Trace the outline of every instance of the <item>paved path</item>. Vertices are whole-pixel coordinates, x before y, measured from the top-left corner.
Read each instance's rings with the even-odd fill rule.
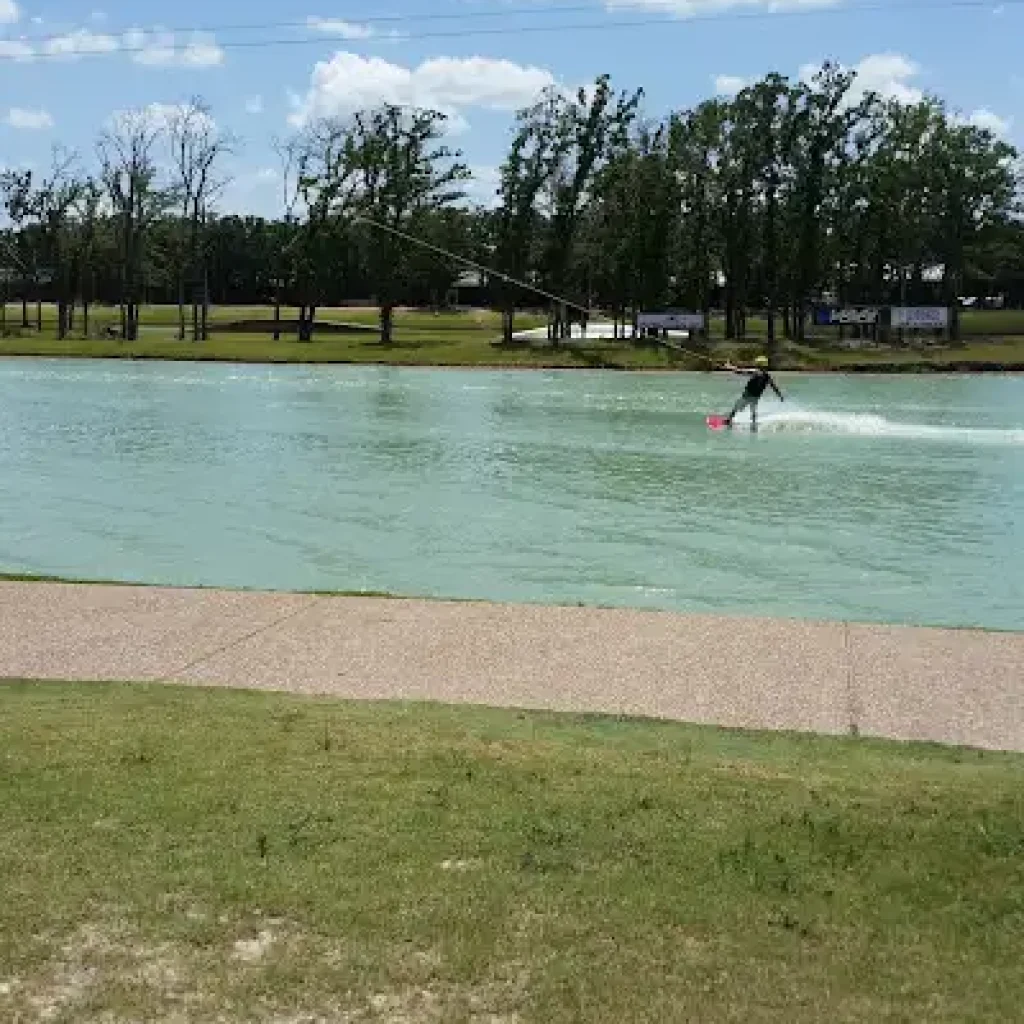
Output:
[[[384,600],[100,586],[0,583],[0,678],[160,681],[282,690],[357,698],[431,700],[543,709],[610,712],[743,727],[882,736],[1024,751],[1024,635],[696,616],[633,611]]]

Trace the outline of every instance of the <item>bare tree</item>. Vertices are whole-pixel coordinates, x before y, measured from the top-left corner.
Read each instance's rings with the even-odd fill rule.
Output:
[[[98,145],[102,181],[111,202],[116,226],[121,267],[120,305],[122,338],[135,341],[138,337],[139,311],[146,237],[150,225],[168,206],[172,196],[160,187],[153,151],[165,128],[164,124],[148,110],[118,113],[100,139]]]
[[[177,260],[179,322],[179,341],[186,337],[186,317],[185,312],[187,283],[191,285],[193,341],[206,340],[208,335],[209,288],[205,233],[210,207],[222,193],[229,179],[217,176],[217,162],[236,151],[238,139],[218,128],[206,103],[201,98],[194,98],[174,110],[166,120],[172,158],[175,191],[180,210],[180,218]]]
[[[43,182],[38,194],[39,215],[43,233],[44,252],[51,265],[50,271],[54,276],[57,311],[57,334],[60,339],[65,338],[70,328],[73,303],[73,253],[69,232],[75,209],[83,193],[85,182],[78,165],[77,155],[60,147],[54,147],[50,174]]]
[[[82,303],[82,332],[85,337],[89,337],[90,323],[90,307],[95,293],[95,270],[94,263],[97,257],[99,226],[104,195],[102,185],[97,181],[91,178],[84,181],[74,214],[75,230],[72,235],[74,250],[73,262],[75,269],[77,293]],[[69,319],[68,328],[72,326]]]
[[[297,210],[303,199],[302,176],[303,155],[305,142],[303,137],[294,135],[286,138],[275,137],[272,141],[272,146],[280,162],[281,198],[285,239],[284,244],[275,249],[273,273],[274,279],[274,341],[280,340],[282,289],[294,276],[295,253],[300,236],[291,232],[297,220]]]

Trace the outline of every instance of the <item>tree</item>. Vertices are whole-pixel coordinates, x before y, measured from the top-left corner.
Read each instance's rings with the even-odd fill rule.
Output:
[[[176,252],[180,341],[187,335],[185,310],[187,281],[191,286],[193,341],[208,340],[209,283],[206,262],[206,232],[210,208],[229,180],[217,175],[217,164],[237,148],[235,137],[218,129],[208,105],[201,98],[194,98],[170,112],[167,123],[174,175],[174,187],[180,210],[177,253]]]
[[[678,154],[669,143],[671,126],[642,124],[635,129],[628,146],[613,154],[595,177],[590,214],[584,232],[585,259],[597,269],[597,282],[616,314],[616,320],[632,322],[638,309],[657,307],[666,301],[671,289],[673,251],[681,210],[680,179],[676,158]],[[587,305],[591,302],[588,288]]]
[[[334,239],[346,243],[351,234],[348,219],[361,186],[361,165],[360,142],[353,128],[355,123],[329,117],[313,123],[302,137],[294,142],[296,158],[295,196],[300,198],[306,212],[305,223],[296,240],[296,276],[300,298],[299,339],[312,341],[317,299],[322,284],[321,276],[326,262],[325,244],[332,219],[336,228]]]
[[[148,233],[153,223],[170,205],[172,194],[160,186],[153,151],[163,132],[163,126],[151,113],[143,110],[116,114],[109,129],[103,133],[97,146],[101,167],[101,178],[112,206],[116,225],[120,263],[120,282],[121,336],[127,340],[137,340],[143,271]]]
[[[62,339],[68,334],[73,297],[73,263],[70,238],[71,218],[85,188],[85,182],[78,171],[76,154],[59,147],[53,149],[50,171],[35,186],[32,171],[10,173],[4,177],[2,185],[9,213],[13,221],[22,225],[31,220],[36,226],[36,244],[33,248],[33,273],[38,290],[40,272],[53,281],[57,310],[57,335]],[[42,329],[41,296],[37,291],[39,303],[38,328]]]
[[[553,148],[553,171],[549,179],[550,214],[546,244],[542,262],[550,290],[561,297],[572,289],[569,271],[579,226],[585,206],[590,200],[595,178],[605,163],[628,146],[630,126],[636,115],[643,92],[613,94],[608,76],[600,76],[589,94],[582,87],[574,100],[561,99],[555,106],[555,138]],[[554,310],[553,337],[556,341],[569,335],[570,327],[561,304]]]
[[[81,299],[83,320],[82,329],[84,336],[88,337],[90,330],[90,305],[95,297],[96,285],[96,263],[100,257],[99,241],[101,228],[100,217],[103,192],[101,185],[90,177],[83,182],[74,213],[74,229],[72,233],[72,241],[74,276],[78,295]]]
[[[793,146],[794,175],[791,211],[791,226],[796,242],[797,259],[792,280],[795,336],[802,340],[805,332],[807,302],[821,282],[822,206],[836,182],[836,168],[844,156],[851,130],[864,116],[872,97],[866,97],[856,104],[850,103],[850,93],[856,74],[827,61],[810,81],[797,87],[794,107]]]
[[[426,216],[449,207],[464,196],[460,184],[471,176],[460,155],[442,143],[447,117],[438,111],[387,106],[357,113],[347,121],[323,122],[314,134],[316,161],[306,160],[303,177],[306,200],[312,215],[322,220],[328,215],[345,220],[354,214],[364,229],[361,235],[380,310],[380,341],[386,345],[393,341],[393,313],[417,228]]]
[[[495,218],[495,263],[502,276],[500,289],[503,318],[503,342],[510,345],[514,332],[514,312],[517,298],[521,290],[517,283],[525,280],[532,268],[535,252],[533,241],[543,222],[537,208],[539,197],[553,175],[559,159],[558,113],[562,100],[557,90],[547,90],[537,103],[517,113],[517,128],[509,154],[501,167],[499,192],[501,204]]]
[[[722,200],[719,173],[726,106],[719,101],[713,100],[700,104],[695,110],[675,114],[669,120],[669,142],[672,164],[676,171],[680,193],[678,252],[680,291],[687,304],[702,313],[707,321],[710,316],[712,291],[720,261],[721,244],[718,209]]]
[[[28,287],[30,276],[34,281],[38,258],[37,251],[38,231],[29,230],[37,214],[33,191],[33,173],[29,170],[4,171],[0,178],[0,189],[3,193],[6,213],[14,226],[16,245],[7,245],[7,252],[17,265],[21,275],[22,325],[25,329],[30,326],[28,318]]]
[[[776,317],[778,309],[781,253],[780,238],[780,214],[781,192],[791,164],[796,132],[793,114],[796,94],[784,76],[773,74],[738,94],[736,103],[749,129],[747,143],[751,148],[751,173],[757,183],[761,207],[760,222],[761,277],[767,309],[767,340],[770,359],[777,356]]]
[[[992,236],[993,230],[1006,219],[1013,208],[1017,184],[1013,170],[1015,152],[1012,147],[995,139],[989,131],[950,116],[937,121],[932,138],[932,165],[935,169],[938,188],[932,195],[938,232],[937,247],[943,268],[942,285],[943,304],[954,308],[951,336],[959,339],[960,327],[957,298],[962,282],[968,249]]]

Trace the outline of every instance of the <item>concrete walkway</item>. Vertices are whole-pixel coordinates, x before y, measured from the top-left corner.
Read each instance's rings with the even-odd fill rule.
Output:
[[[634,611],[533,607],[76,585],[0,583],[0,678],[160,681],[279,690],[354,698],[432,700],[527,708],[618,713],[742,727],[869,735],[1024,751],[1024,635],[696,616]]]

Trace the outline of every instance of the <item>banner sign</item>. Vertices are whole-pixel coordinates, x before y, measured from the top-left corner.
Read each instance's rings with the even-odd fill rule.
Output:
[[[677,311],[671,311],[660,313],[642,313],[638,315],[637,325],[640,330],[657,329],[704,330],[705,323],[703,314]]]
[[[878,323],[880,311],[876,308],[841,308],[817,307],[814,312],[814,321],[816,326],[862,325],[873,325]]]
[[[949,309],[945,307],[893,307],[891,311],[891,325],[895,328],[911,328],[942,329],[947,327],[949,323]]]

